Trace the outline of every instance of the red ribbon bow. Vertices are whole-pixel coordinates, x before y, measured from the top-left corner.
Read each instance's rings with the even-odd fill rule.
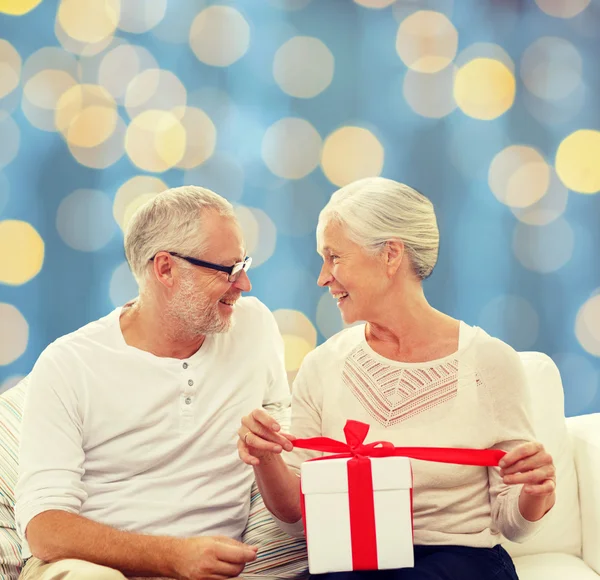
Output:
[[[368,424],[348,419],[344,428],[346,443],[326,437],[318,437],[293,440],[294,447],[335,454],[316,458],[310,461],[340,458],[351,458],[347,463],[353,570],[378,570],[376,532],[372,475],[370,458],[401,456],[413,459],[474,466],[496,466],[506,453],[501,450],[484,450],[460,448],[418,447],[395,447],[391,442],[381,441],[364,444],[369,428]]]

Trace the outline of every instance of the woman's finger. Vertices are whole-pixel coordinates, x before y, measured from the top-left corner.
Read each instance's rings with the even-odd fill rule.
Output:
[[[248,447],[256,449],[260,451],[268,451],[274,453],[282,453],[283,448],[280,444],[269,440],[264,439],[249,430],[244,436],[243,439],[244,442]]]
[[[251,412],[250,416],[257,421],[263,425],[267,428],[274,431],[280,431],[281,427],[278,422],[273,419],[264,409],[256,409]]]
[[[526,472],[506,475],[502,478],[505,484],[511,485],[524,483],[525,484],[538,484],[546,480],[554,479],[555,475],[555,470],[553,465],[549,466],[546,466]]]
[[[542,467],[543,466],[552,464],[552,457],[545,451],[520,460],[508,467],[502,469],[500,474],[505,475],[521,472],[525,472]]]
[[[252,455],[249,451],[247,447],[241,439],[238,439],[238,445],[237,443],[238,450],[238,454],[241,460],[245,463],[252,466],[260,464],[260,460]]]
[[[254,418],[253,414],[252,414],[242,418],[242,424],[246,429],[259,438],[263,440],[272,442],[289,451],[293,449],[290,439],[286,438],[284,434],[278,433],[274,431],[269,427],[260,422]],[[249,445],[256,446],[248,441],[245,442]]]
[[[507,469],[519,461],[544,451],[543,444],[536,442],[529,442],[520,445],[506,454],[499,462],[499,466],[504,469]]]
[[[547,480],[540,484],[535,485],[529,484],[523,487],[524,492],[530,495],[548,495],[553,492],[554,492],[556,488],[556,484],[554,480]]]

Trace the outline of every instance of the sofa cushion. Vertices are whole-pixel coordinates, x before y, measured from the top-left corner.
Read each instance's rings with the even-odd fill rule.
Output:
[[[18,578],[22,565],[20,540],[16,531],[14,515],[14,490],[17,482],[18,466],[18,453],[20,426],[24,398],[26,379],[23,379],[18,385],[8,390],[0,396],[0,577],[7,580],[12,580]]]
[[[600,577],[580,559],[572,555],[556,553],[543,553],[545,554],[532,555],[519,557],[514,559],[515,566],[518,574],[519,580],[600,580]]]
[[[530,540],[522,544],[507,542],[503,544],[513,557],[546,552],[560,552],[577,556],[581,556],[581,517],[578,496],[578,485],[572,446],[568,435],[564,412],[564,395],[559,371],[552,359],[544,354],[536,352],[528,352],[521,355],[530,388],[534,428],[538,439],[552,456],[557,470],[556,504],[545,518],[546,522],[540,531]]]
[[[284,579],[296,579],[308,577],[308,567],[305,538],[293,538],[281,531],[266,508],[255,483],[252,492],[250,515],[247,527],[241,540],[248,544],[259,546],[257,560],[247,565],[243,573],[244,577],[258,576],[262,577],[266,575]]]

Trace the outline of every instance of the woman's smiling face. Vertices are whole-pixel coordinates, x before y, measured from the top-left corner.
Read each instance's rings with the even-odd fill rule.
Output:
[[[372,315],[377,308],[377,304],[388,283],[384,261],[381,255],[369,253],[362,247],[348,237],[344,225],[333,220],[327,224],[322,231],[319,252],[324,260],[318,280],[320,286],[327,287],[332,295],[336,300],[344,321],[347,325],[360,320],[369,321]]]

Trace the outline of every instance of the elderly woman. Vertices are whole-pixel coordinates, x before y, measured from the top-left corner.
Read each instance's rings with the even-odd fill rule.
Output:
[[[253,466],[266,506],[289,533],[302,530],[298,473],[301,462],[321,454],[291,447],[294,437],[324,436],[343,440],[343,427],[348,418],[370,424],[369,440],[387,440],[398,446],[470,447],[507,450],[499,468],[450,465],[413,460],[415,568],[388,571],[335,573],[318,576],[333,579],[366,578],[448,580],[517,579],[510,555],[500,546],[501,535],[519,543],[534,534],[555,501],[555,471],[552,459],[535,439],[531,423],[527,388],[520,358],[511,347],[483,331],[436,310],[425,299],[422,284],[437,263],[439,236],[433,206],[427,198],[408,186],[384,178],[369,178],[348,185],[336,191],[320,214],[317,232],[318,250],[324,260],[317,284],[328,288],[347,324],[366,320],[335,335],[306,357],[293,386],[291,435],[287,434],[261,409],[243,418],[238,443],[240,459]]]

